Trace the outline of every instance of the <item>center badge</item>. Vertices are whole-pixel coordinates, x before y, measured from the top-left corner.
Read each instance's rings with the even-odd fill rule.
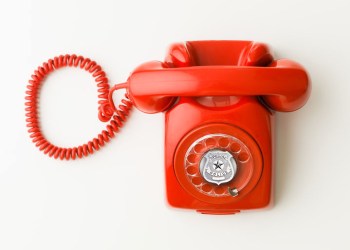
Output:
[[[204,154],[204,155],[200,162],[200,172],[204,179],[209,182],[218,185],[229,182],[232,180],[236,173],[237,169],[237,165],[233,157],[229,152],[220,150],[211,150]]]

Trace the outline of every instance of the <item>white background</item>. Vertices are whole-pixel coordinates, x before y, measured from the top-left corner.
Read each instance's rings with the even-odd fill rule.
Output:
[[[337,0],[249,1],[110,1],[34,0],[30,2],[3,1],[0,7],[1,120],[0,169],[0,249],[51,249],[225,249],[349,249],[350,193],[350,63],[349,2]],[[24,110],[24,92],[27,81],[35,68],[48,58],[64,53],[75,53],[90,57],[102,64],[112,83],[123,82],[135,67],[148,60],[162,60],[167,47],[173,42],[205,39],[236,39],[262,41],[270,44],[278,58],[285,57],[299,62],[308,70],[313,83],[312,95],[307,105],[297,112],[277,115],[276,144],[275,206],[269,210],[248,212],[230,216],[210,216],[169,208],[165,202],[163,160],[163,114],[147,115],[135,110],[120,135],[97,154],[82,160],[68,162],[51,159],[39,152],[30,141],[25,127]],[[68,146],[82,143],[96,135],[104,126],[97,120],[96,87],[89,73],[73,69],[63,69],[48,78],[42,90],[40,109],[43,129],[48,138],[59,145]]]

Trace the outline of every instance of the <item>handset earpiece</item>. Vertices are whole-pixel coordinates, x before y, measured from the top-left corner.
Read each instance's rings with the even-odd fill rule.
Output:
[[[194,59],[191,55],[189,51],[189,48],[183,43],[175,43],[169,47],[167,55],[165,59],[165,64],[166,62],[169,66],[170,67],[177,68],[194,66],[195,64]]]
[[[273,56],[269,48],[266,44],[255,42],[251,42],[250,44],[245,47],[241,54],[238,62],[238,66],[260,66],[262,67],[267,66],[273,62]]]
[[[132,86],[130,86],[130,82],[133,76],[143,72],[145,78],[139,80],[141,81],[140,85],[142,88],[142,80],[146,85],[146,82],[150,81],[152,86],[143,86],[150,90],[158,87],[163,83],[159,83],[157,77],[153,78],[154,77],[148,78],[146,72],[147,71],[160,71],[173,68],[180,68],[193,66],[194,60],[190,54],[188,49],[184,43],[175,43],[169,47],[167,55],[164,62],[154,61],[145,63],[136,68],[133,72],[129,78],[128,82],[129,86],[128,91],[130,93],[130,97],[136,107],[143,112],[151,114],[160,112],[164,111],[170,107],[176,100],[178,96],[167,96],[145,95],[139,96],[133,95]]]
[[[299,109],[304,106],[308,99],[310,95],[311,91],[311,86],[310,82],[309,77],[305,69],[299,64],[290,60],[282,59],[273,62],[269,67],[276,67],[276,64],[280,64],[280,69],[287,71],[288,68],[294,69],[295,73],[290,72],[286,74],[286,80],[281,80],[275,83],[275,87],[277,91],[284,92],[284,94],[274,94],[262,95],[261,98],[265,104],[272,109],[276,111],[283,112],[290,112],[295,111]],[[290,80],[294,77],[298,77],[294,80]],[[278,79],[276,75],[276,80]],[[288,79],[289,75],[290,79]]]
[[[238,65],[241,66],[249,66],[272,67],[276,66],[276,60],[275,62],[268,46],[262,43],[252,42],[243,51],[240,58]],[[290,93],[289,95],[266,95],[260,97],[266,105],[267,104],[271,109],[278,111],[282,111],[286,112],[295,110],[302,106],[301,103],[305,103],[308,98],[310,91],[309,86],[306,91],[295,94]],[[302,70],[304,69],[301,66],[291,61],[283,60],[283,65],[280,66],[287,67],[298,68]],[[282,85],[287,84],[287,82],[275,83]],[[290,87],[291,89],[296,88],[292,83]],[[305,100],[304,102],[301,100]]]
[[[273,56],[269,48],[266,44],[255,42],[251,42],[242,52],[237,66],[244,66],[273,67],[276,65],[276,61],[274,62]],[[309,88],[305,93],[301,92],[297,94],[283,95],[267,95],[261,96],[262,101],[266,104],[272,109],[278,111],[294,111],[298,107],[303,105],[298,104],[303,100],[307,101],[310,90]],[[301,66],[296,64],[291,61],[283,60],[283,67],[289,66],[302,69]],[[286,84],[286,82],[280,82],[281,85]],[[290,88],[295,88],[295,86],[290,86]]]

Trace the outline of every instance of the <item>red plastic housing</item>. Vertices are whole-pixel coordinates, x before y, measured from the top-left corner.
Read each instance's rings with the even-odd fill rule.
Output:
[[[171,46],[164,62],[149,62],[138,67],[130,76],[127,83],[127,91],[132,102],[140,110],[147,113],[165,112],[165,164],[167,195],[168,201],[171,206],[196,210],[202,213],[217,214],[226,214],[235,213],[241,210],[267,207],[272,201],[273,151],[273,110],[282,111],[295,111],[305,104],[309,96],[311,87],[306,71],[298,64],[289,60],[274,60],[266,45],[247,41],[196,41]],[[228,183],[218,185],[207,182],[199,173],[199,162],[205,152],[211,149],[219,149],[231,152],[237,164],[237,175]],[[232,196],[227,190],[234,188],[238,189],[238,195]]]

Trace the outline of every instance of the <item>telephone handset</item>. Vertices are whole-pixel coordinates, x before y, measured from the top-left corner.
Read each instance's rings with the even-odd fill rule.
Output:
[[[41,77],[50,71],[50,65],[56,69],[59,65],[68,66],[79,66],[93,73],[100,88],[100,121],[111,121],[106,130],[90,142],[79,147],[67,149],[57,147],[47,141],[41,133],[38,125],[34,126],[33,121],[38,122],[33,111],[35,95],[30,95],[30,130],[35,141],[42,150],[49,155],[66,159],[85,156],[102,146],[117,132],[125,120],[132,105],[146,113],[165,112],[165,165],[167,196],[169,204],[175,207],[194,209],[202,213],[219,214],[231,214],[247,209],[253,209],[265,207],[271,203],[271,188],[273,165],[273,110],[286,112],[298,110],[307,102],[311,88],[307,73],[299,64],[289,60],[274,60],[266,45],[247,41],[195,41],[182,44],[178,43],[171,46],[164,62],[150,62],[142,64],[132,72],[126,83],[116,85],[108,92],[108,85],[105,74],[97,64],[85,59],[72,56],[61,57],[48,63],[41,68]],[[126,88],[126,97],[118,107],[114,106],[112,98],[113,92],[121,88]]]

